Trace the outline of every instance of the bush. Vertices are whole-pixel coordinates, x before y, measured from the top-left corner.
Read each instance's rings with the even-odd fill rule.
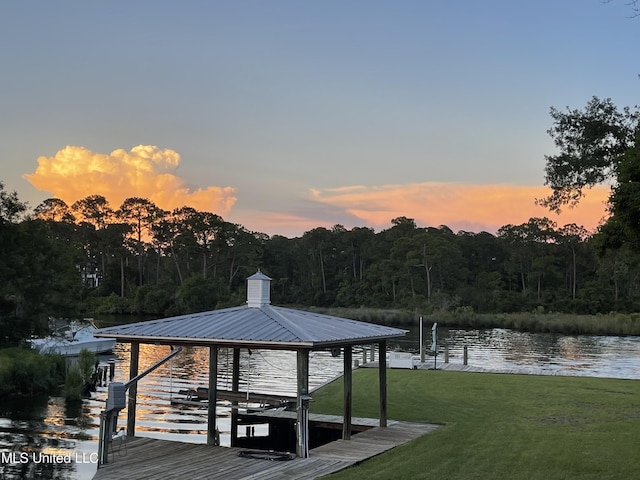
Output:
[[[128,299],[112,293],[107,297],[94,298],[92,304],[89,308],[89,310],[96,314],[124,314],[131,313],[132,309]]]
[[[84,387],[84,382],[82,374],[77,366],[74,365],[69,368],[66,375],[63,391],[63,395],[66,401],[77,401],[82,399]]]
[[[64,378],[65,364],[65,359],[58,355],[42,355],[29,349],[16,347],[0,350],[0,397],[11,395],[24,395],[28,396],[47,395],[57,392]]]
[[[174,301],[174,288],[170,285],[144,285],[136,289],[136,293],[133,302],[133,308],[136,314],[140,314],[163,315],[169,308]]]
[[[91,383],[92,376],[95,370],[96,356],[94,353],[86,349],[82,349],[76,361],[72,362],[67,370],[63,392],[64,396],[67,401],[79,401],[84,397]]]

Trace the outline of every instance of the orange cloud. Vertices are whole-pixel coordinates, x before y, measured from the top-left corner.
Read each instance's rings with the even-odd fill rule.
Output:
[[[362,225],[378,228],[389,228],[391,219],[402,216],[415,219],[418,225],[427,226],[446,225],[455,231],[462,230],[474,232],[484,231],[495,232],[503,225],[524,223],[531,217],[547,217],[557,222],[559,226],[575,223],[591,230],[598,226],[606,215],[606,201],[610,193],[609,187],[593,187],[575,208],[566,208],[559,216],[535,204],[533,199],[548,196],[550,192],[546,187],[503,185],[473,185],[453,183],[416,183],[405,185],[389,185],[374,187],[356,186],[310,191],[314,201],[340,208],[347,214],[361,221]]]
[[[68,146],[59,151],[52,157],[39,157],[35,173],[23,175],[30,183],[40,190],[46,191],[69,204],[91,195],[103,195],[115,209],[128,197],[140,197],[149,199],[161,208],[169,210],[187,205],[200,210],[214,212],[222,216],[228,213],[236,201],[235,188],[210,186],[204,189],[189,187],[184,180],[173,173],[180,164],[180,155],[175,151],[154,146],[138,145],[128,152],[122,149],[115,150],[109,154],[96,153],[79,146]]]

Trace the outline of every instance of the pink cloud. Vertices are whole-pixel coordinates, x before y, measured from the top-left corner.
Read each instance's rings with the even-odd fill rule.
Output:
[[[566,208],[559,216],[535,204],[535,199],[547,196],[550,192],[546,187],[505,185],[473,185],[454,183],[417,183],[407,185],[390,185],[375,187],[356,186],[322,190],[312,190],[311,196],[317,202],[343,209],[347,213],[360,220],[365,225],[380,229],[389,227],[391,219],[401,216],[414,218],[419,225],[430,226],[448,225],[452,230],[483,231],[494,232],[503,225],[524,223],[531,217],[549,217],[561,226],[570,223],[576,223],[592,231],[606,215],[606,202],[610,192],[609,187],[596,187],[590,190],[576,208]]]

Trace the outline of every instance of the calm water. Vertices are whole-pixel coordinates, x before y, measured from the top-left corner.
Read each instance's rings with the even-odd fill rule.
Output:
[[[42,401],[3,403],[0,408],[0,451],[4,455],[0,470],[0,479],[34,478],[80,480],[90,479],[94,475],[100,412],[104,407],[106,388],[99,388],[95,395],[74,409],[67,409],[62,399],[53,397]],[[528,371],[532,369],[542,373],[640,379],[640,337],[571,336],[548,334],[529,334],[500,329],[482,330],[438,330],[439,363],[444,361],[443,347],[448,346],[450,363],[462,364],[463,348],[468,347],[469,365],[498,370],[507,368]],[[208,385],[208,348],[186,348],[171,361],[141,380],[138,387],[138,403],[136,419],[136,433],[141,436],[201,443],[206,443],[206,407],[172,406],[170,401],[180,389]],[[241,353],[241,389],[295,396],[296,382],[296,355],[292,352],[254,350],[251,355],[245,349]],[[341,374],[342,358],[333,358],[329,352],[315,352],[310,355],[310,389],[317,387]],[[140,372],[167,355],[170,349],[162,346],[141,345]],[[113,356],[116,360],[116,381],[127,381],[129,356],[128,344],[118,344]],[[231,352],[221,349],[219,355],[219,388],[230,389]],[[418,331],[412,331],[407,337],[389,348],[418,353],[419,349]],[[222,445],[229,444],[229,410],[221,407],[219,422]],[[121,445],[115,440],[113,455],[126,455],[126,444]],[[61,462],[53,463],[41,455],[67,455]],[[9,452],[27,453],[25,463],[19,455],[10,463]],[[431,346],[431,325],[424,331],[427,348]],[[362,362],[363,351],[355,348],[353,358]],[[120,425],[125,426],[126,409],[119,414]]]

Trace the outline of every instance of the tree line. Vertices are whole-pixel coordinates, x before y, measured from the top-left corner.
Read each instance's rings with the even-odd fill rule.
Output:
[[[390,227],[376,233],[372,228],[317,227],[296,238],[252,232],[213,213],[184,207],[170,211],[161,210],[148,199],[129,197],[115,210],[103,196],[93,195],[69,205],[59,199],[47,199],[29,214],[15,194],[0,189],[0,243],[3,253],[0,262],[0,311],[6,338],[36,332],[47,316],[93,315],[97,313],[173,315],[241,304],[245,302],[245,279],[259,269],[272,278],[272,303],[286,305],[330,307],[366,307],[402,309],[427,313],[467,308],[479,312],[551,311],[585,313],[634,310],[639,306],[640,258],[628,244],[614,249],[575,224],[559,227],[548,218],[532,218],[524,224],[503,226],[496,234],[453,231],[447,227],[418,227],[412,218],[401,217],[393,219]]]

